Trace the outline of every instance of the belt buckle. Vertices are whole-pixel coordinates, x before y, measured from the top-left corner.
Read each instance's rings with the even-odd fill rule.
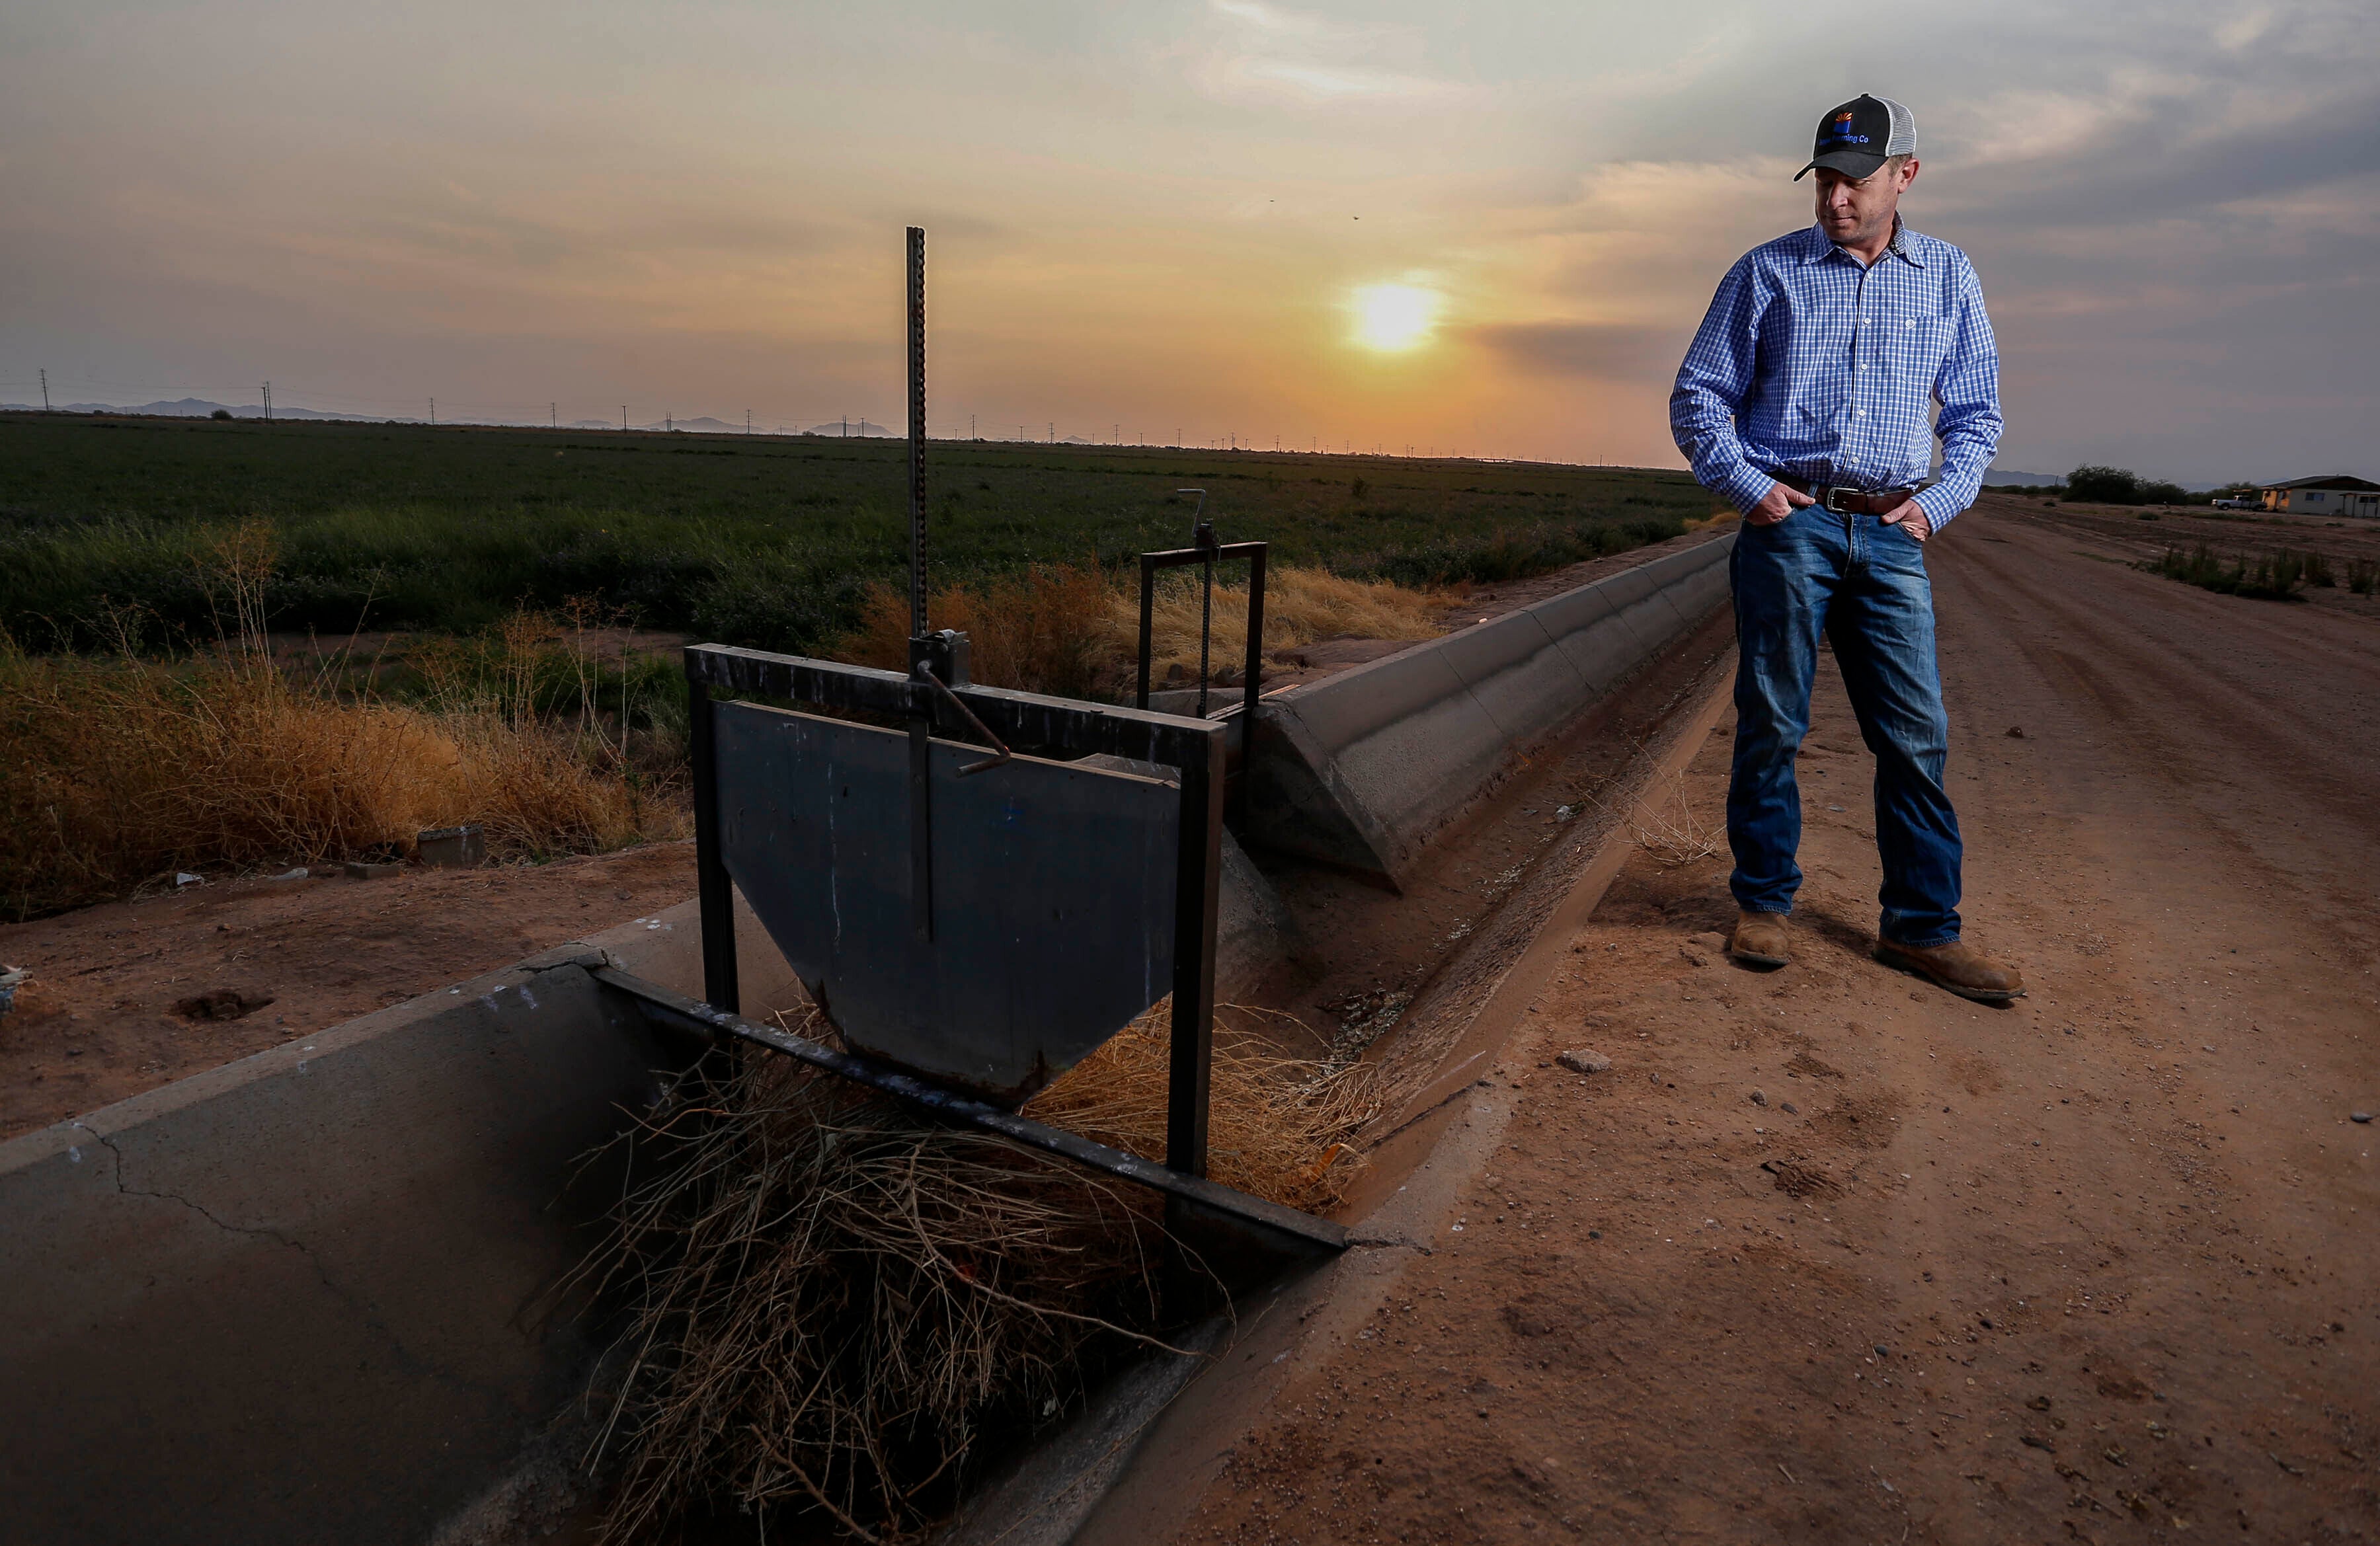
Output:
[[[1858,491],[1829,485],[1824,491],[1823,508],[1830,513],[1850,514],[1858,513],[1838,501],[1864,497]]]

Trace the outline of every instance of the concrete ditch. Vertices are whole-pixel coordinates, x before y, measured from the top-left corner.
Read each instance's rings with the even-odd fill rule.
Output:
[[[492,1484],[580,1386],[593,1353],[587,1328],[541,1298],[588,1249],[584,1226],[606,1202],[598,1177],[572,1185],[581,1155],[617,1130],[698,1047],[662,1040],[597,988],[585,968],[608,957],[653,980],[699,991],[698,926],[692,902],[2,1144],[0,1151],[0,1542],[419,1542]],[[748,914],[738,933],[748,1006],[764,1009],[797,1002],[798,985]]]
[[[596,988],[587,968],[601,959],[680,991],[699,992],[698,930],[690,903],[0,1145],[0,1387],[13,1395],[0,1427],[0,1541],[419,1541],[500,1484],[553,1415],[579,1393],[594,1350],[590,1331],[545,1297],[585,1250],[603,1178],[573,1179],[579,1156],[618,1129],[699,1047],[662,1038]],[[1259,720],[1257,809],[1303,794],[1303,826],[1258,821],[1269,846],[1390,878],[1522,755],[1706,617],[1726,594],[1725,537],[1279,697]],[[1281,959],[1290,915],[1235,843],[1226,852],[1220,978],[1229,997]],[[747,913],[738,935],[747,1014],[795,1007],[800,986]]]
[[[1396,885],[1424,848],[1529,754],[1632,672],[1705,621],[1729,596],[1728,561],[1736,535],[1732,531],[1512,612],[1262,700],[1251,753],[1248,841]]]

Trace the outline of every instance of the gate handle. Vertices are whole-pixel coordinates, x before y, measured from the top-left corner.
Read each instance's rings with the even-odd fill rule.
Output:
[[[995,767],[1012,760],[1014,754],[924,662],[913,666],[913,677],[929,685],[960,714],[981,738],[990,743],[996,754],[991,757],[961,767],[958,770],[958,777],[965,777]]]

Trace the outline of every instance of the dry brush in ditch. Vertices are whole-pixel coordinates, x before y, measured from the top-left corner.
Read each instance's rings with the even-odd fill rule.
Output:
[[[906,1536],[948,1510],[989,1455],[1066,1408],[1104,1361],[1165,1342],[1160,1269],[1172,1250],[1150,1194],[990,1134],[928,1127],[877,1097],[776,1057],[752,1053],[726,1078],[692,1074],[624,1142],[643,1177],[624,1192],[611,1239],[582,1271],[582,1281],[631,1303],[595,1464],[613,1473],[604,1538],[635,1541],[687,1515],[721,1508],[812,1518],[861,1540]],[[1338,1070],[1244,1050],[1219,1050],[1214,1068],[1212,1167],[1216,1179],[1294,1206],[1328,1207],[1362,1164],[1345,1141],[1375,1112],[1366,1069]],[[1026,1115],[1152,1158],[1162,1154],[1166,1014],[1160,1005],[1026,1105]]]

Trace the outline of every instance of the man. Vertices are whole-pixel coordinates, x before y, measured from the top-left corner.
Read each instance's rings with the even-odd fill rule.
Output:
[[[1875,815],[1883,878],[1876,958],[1973,999],[2002,1002],[2023,993],[2019,974],[1961,939],[1961,835],[1943,780],[1948,739],[1924,546],[1973,500],[2001,433],[1995,345],[1973,266],[1959,248],[1905,229],[1897,206],[1919,173],[1912,115],[1900,103],[1864,94],[1822,118],[1806,174],[1816,172],[1816,225],[1753,249],[1724,278],[1680,370],[1670,403],[1673,435],[1701,480],[1744,513],[1730,563],[1740,653],[1734,696],[1738,720],[1727,814],[1739,921],[1730,950],[1741,961],[1774,968],[1788,964],[1801,820],[1793,762],[1804,732],[1821,634],[1831,644],[1866,744],[1876,757]],[[1925,487],[1937,429],[1942,444],[1942,476]]]

